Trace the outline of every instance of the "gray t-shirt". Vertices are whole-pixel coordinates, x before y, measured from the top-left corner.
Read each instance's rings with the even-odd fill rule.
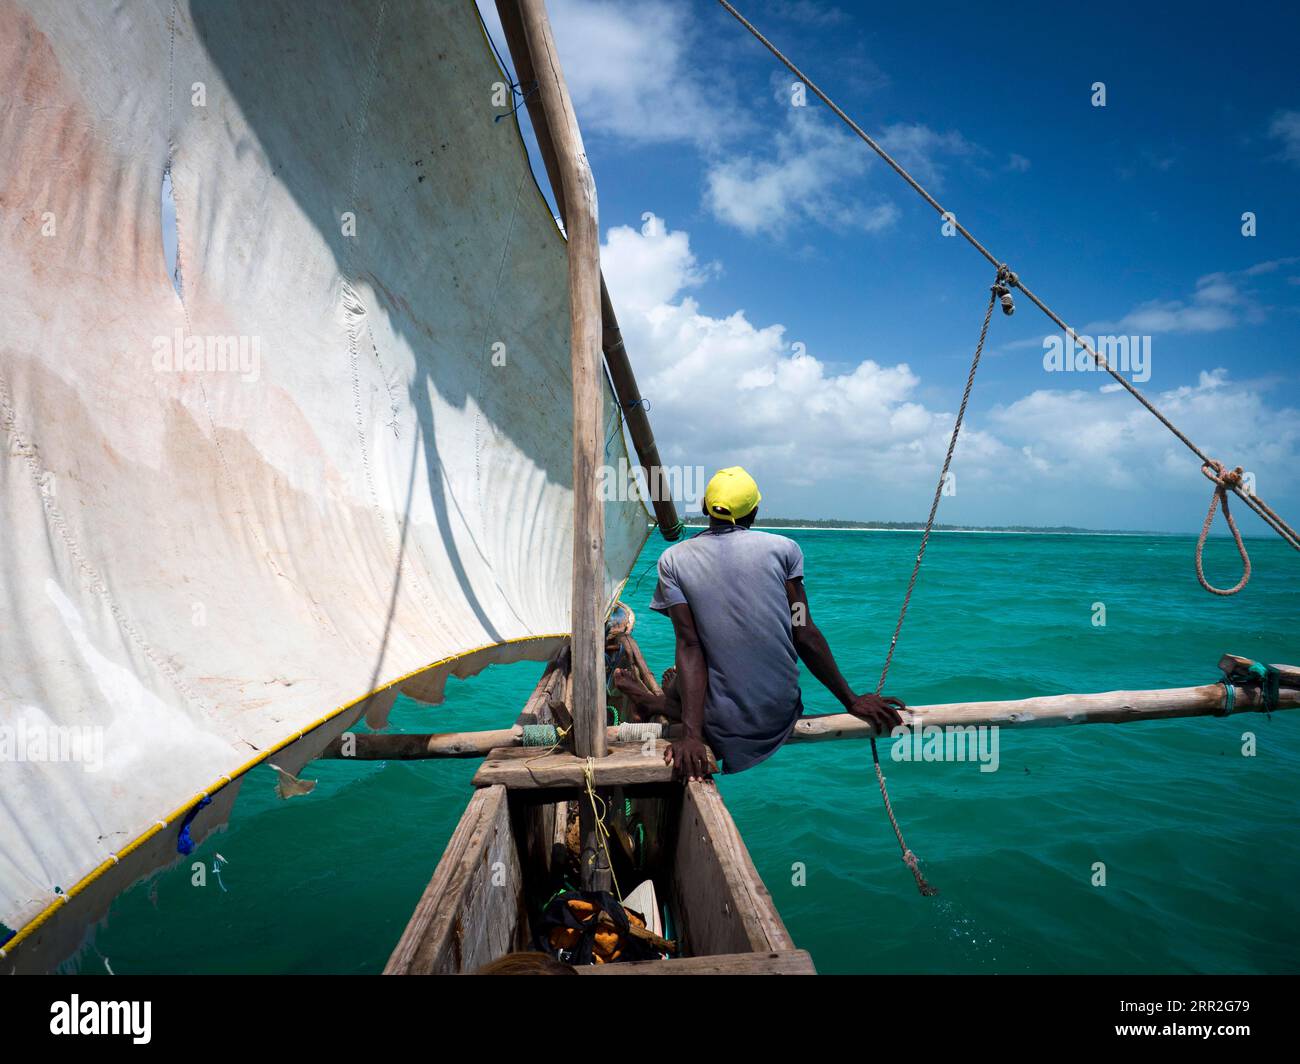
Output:
[[[802,712],[798,659],[792,636],[792,622],[784,582],[803,576],[803,553],[797,544],[788,538],[738,526],[721,530],[708,530],[665,550],[658,563],[659,583],[650,607],[665,614],[672,606],[684,603],[691,608],[707,662],[708,682],[705,710],[705,738],[727,773],[738,772],[765,760],[784,742]]]

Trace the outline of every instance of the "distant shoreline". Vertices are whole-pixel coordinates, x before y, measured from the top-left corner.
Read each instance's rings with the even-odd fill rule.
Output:
[[[1192,533],[1133,530],[1107,530],[1089,529],[1071,526],[1045,527],[1023,526],[969,526],[936,524],[932,531],[936,533],[1026,535],[1115,536],[1138,537],[1175,537],[1192,535]],[[924,524],[919,522],[858,522],[831,520],[808,520],[781,518],[759,519],[755,523],[755,527],[772,531],[839,531],[911,533],[924,531]],[[705,521],[694,519],[684,523],[687,528],[701,529],[707,527]]]

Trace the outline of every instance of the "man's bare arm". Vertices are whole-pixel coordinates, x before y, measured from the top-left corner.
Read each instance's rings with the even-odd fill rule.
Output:
[[[703,737],[704,715],[708,678],[706,660],[690,607],[684,603],[670,607],[669,616],[673,624],[676,640],[677,687],[682,709],[683,737],[670,745],[665,753],[665,761],[673,765],[677,778],[691,780],[710,778],[709,753]]]
[[[899,699],[873,695],[856,695],[839,669],[826,639],[812,619],[802,578],[786,580],[787,598],[790,606],[793,638],[797,654],[812,673],[849,712],[871,723],[883,734],[902,722],[899,710],[906,708]]]

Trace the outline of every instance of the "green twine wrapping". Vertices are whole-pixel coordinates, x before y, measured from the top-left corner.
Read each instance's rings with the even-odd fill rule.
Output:
[[[555,745],[558,741],[558,735],[556,727],[551,724],[524,724],[522,728],[522,745],[528,747],[549,747]]]

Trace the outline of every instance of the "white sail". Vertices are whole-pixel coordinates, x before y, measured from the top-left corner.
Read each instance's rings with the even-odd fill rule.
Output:
[[[0,6],[0,413],[6,444],[0,477],[0,920],[11,930],[0,971],[42,969],[71,952],[117,891],[176,857],[185,814],[212,794],[189,828],[196,841],[226,819],[244,770],[268,760],[292,773],[368,709],[380,721],[398,689],[436,702],[446,675],[554,651],[569,626],[572,512],[568,315],[564,242],[536,185],[501,86],[504,82],[471,2],[219,2],[22,0]],[[632,499],[607,504],[607,591],[625,577],[648,532],[645,507]],[[180,293],[164,260],[160,185],[168,171],[174,188]],[[608,461],[626,457],[613,400],[606,396]]]

